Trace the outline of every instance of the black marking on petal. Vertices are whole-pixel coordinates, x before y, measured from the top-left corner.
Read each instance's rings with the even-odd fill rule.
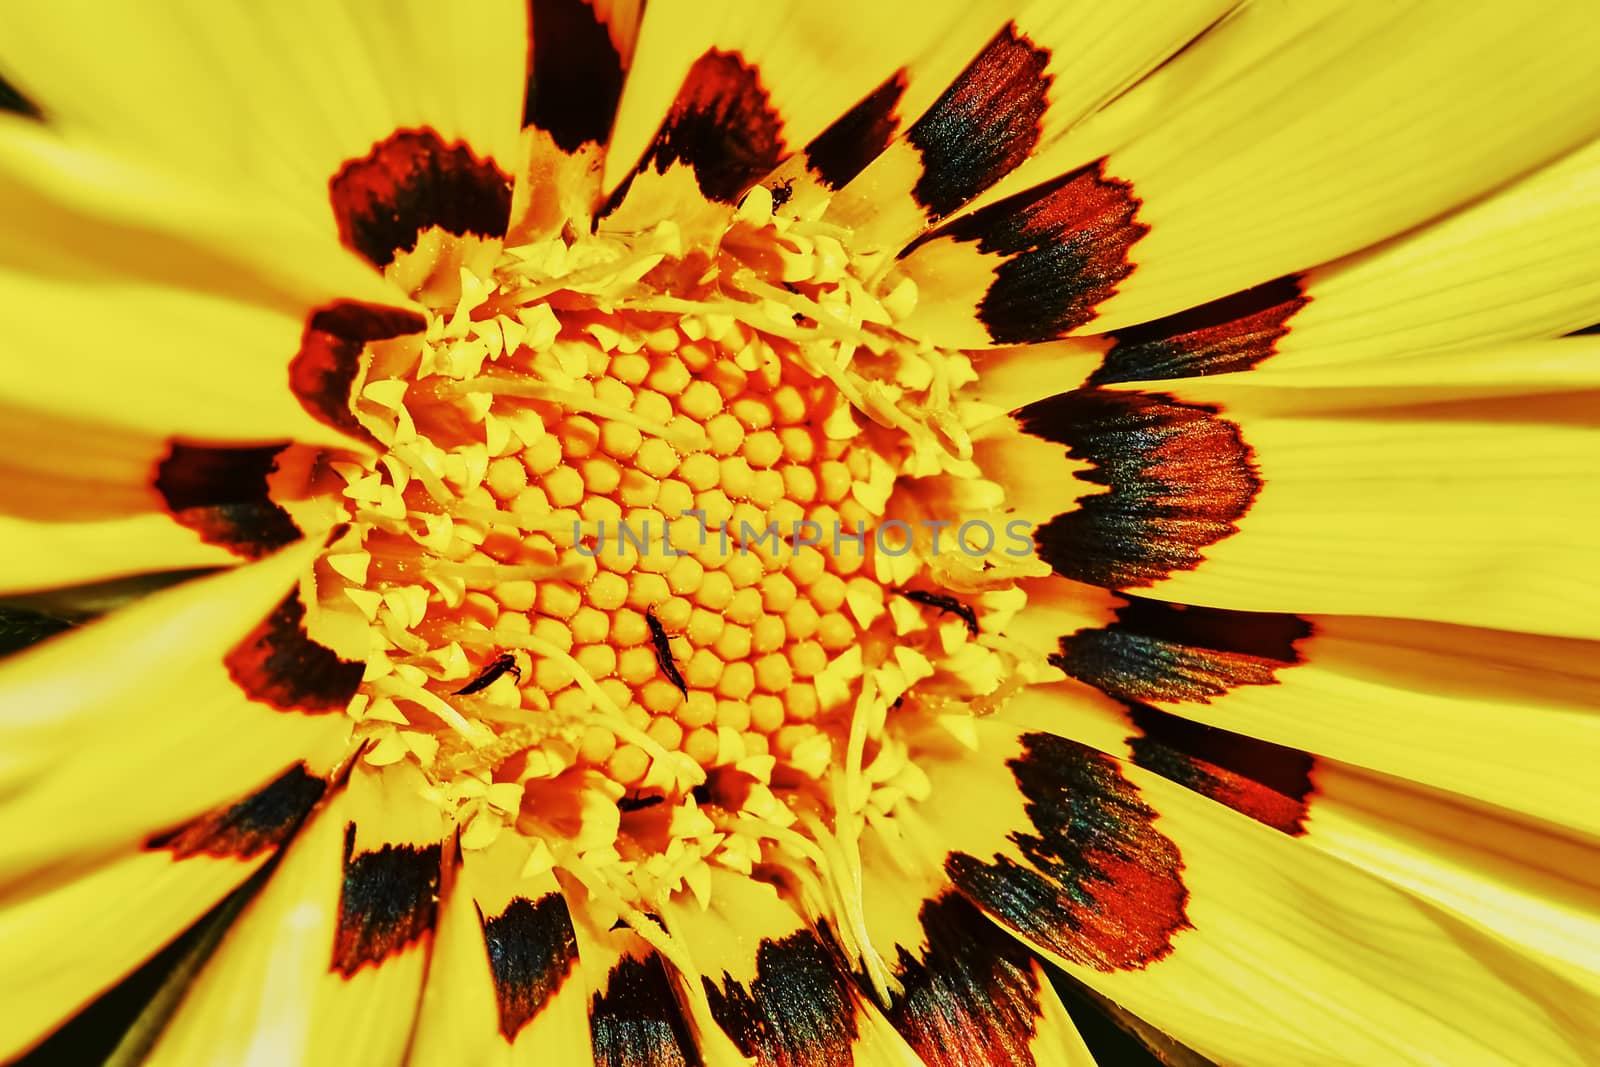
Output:
[[[266,703],[281,710],[314,713],[343,711],[358,688],[365,668],[363,663],[342,660],[333,651],[311,640],[304,628],[305,609],[297,591],[286,597],[271,614],[224,658],[230,676],[250,699]]]
[[[1295,645],[1313,632],[1310,624],[1297,615],[1186,606],[1129,596],[1108,627],[1085,630],[1060,638],[1060,650],[1049,661],[1071,676],[1096,686],[1111,696],[1133,702],[1194,701],[1204,703],[1241,685],[1275,685],[1277,671],[1300,661]]]
[[[305,410],[320,421],[360,439],[371,437],[359,423],[350,408],[352,386],[359,372],[362,353],[367,343],[419,332],[427,325],[422,315],[406,310],[350,301],[340,301],[316,310],[309,318],[298,350],[289,367],[290,388]]]
[[[979,318],[995,343],[1012,346],[1060,338],[1093,318],[1095,307],[1115,293],[1117,284],[1135,268],[1128,256],[1132,247],[1150,228],[1134,219],[1141,203],[1128,183],[1104,176],[1104,160],[987,206],[912,244],[902,256],[929,240],[941,238],[978,242],[978,252],[1009,257],[995,269],[995,278],[977,306]]]
[[[1287,276],[1164,318],[1108,334],[1115,342],[1105,355],[1101,365],[1088,379],[1090,385],[1181,378],[1248,370],[1274,354],[1277,341],[1289,331],[1289,321],[1308,301],[1298,276]]]
[[[529,70],[522,125],[535,126],[548,132],[558,147],[569,154],[587,142],[604,143],[610,132],[624,80],[624,63],[594,5],[586,0],[529,0],[532,35],[529,51]]]
[[[287,512],[272,500],[267,479],[277,468],[277,457],[285,446],[234,448],[194,446],[174,442],[157,466],[153,485],[178,523],[196,532],[205,543],[218,545],[246,559],[257,559],[300,539],[302,534]]]
[[[277,848],[290,839],[328,787],[325,780],[309,773],[303,764],[297,764],[267,786],[232,805],[221,807],[147,839],[144,846],[147,850],[167,850],[178,860],[200,855],[247,859],[265,850]]]
[[[896,108],[906,88],[907,73],[902,68],[810,142],[805,149],[807,167],[830,189],[839,189],[856,176],[875,158],[885,150],[892,139],[898,124]]]
[[[441,846],[385,845],[374,851],[353,856],[356,828],[353,822],[346,829],[339,919],[336,929],[330,969],[349,979],[367,964],[377,965],[430,933],[435,927],[441,866]]]
[[[1314,787],[1312,776],[1316,760],[1308,753],[1178,717],[1143,705],[1130,707],[1131,718],[1143,735],[1129,739],[1135,763],[1283,832],[1294,835],[1304,834],[1304,821]]]
[[[479,913],[496,990],[501,1032],[508,1041],[513,1041],[524,1026],[535,1018],[566,981],[578,959],[576,938],[565,901],[559,893],[549,893],[535,902],[519,896],[499,916],[487,920]]]
[[[720,988],[707,977],[703,981],[713,1017],[745,1057],[754,1058],[759,1067],[847,1067],[854,1062],[852,1044],[857,1035],[856,1007],[851,984],[813,932],[804,929],[778,941],[762,939],[756,953],[757,975],[748,988],[724,974]]]
[[[904,988],[885,1014],[928,1067],[970,1067],[974,1050],[984,1050],[980,1063],[1036,1067],[1031,1045],[1039,1020],[1038,980],[1030,951],[955,892],[924,902],[919,916],[926,942],[918,956],[900,946],[896,975]]]
[[[961,852],[947,855],[944,869],[958,889],[974,903],[1036,944],[1073,962],[1105,971],[1140,969],[1170,953],[1174,936],[1189,925],[1186,915],[1188,892],[1181,878],[1182,860],[1176,845],[1152,826],[1156,815],[1110,757],[1081,744],[1053,735],[1035,733],[1022,736],[1023,755],[1009,762],[1035,833],[1017,830],[1009,836],[1032,867],[998,854],[986,861]]]
[[[0,75],[0,112],[11,113],[43,122],[43,114],[39,107],[12,84]]]
[[[691,68],[664,123],[637,171],[653,166],[658,173],[665,173],[673,163],[684,163],[692,168],[700,190],[710,201],[734,204],[755,182],[775,168],[783,154],[782,125],[761,84],[758,72],[738,55],[713,49],[701,56]],[[626,183],[612,196],[607,212],[619,205],[628,187]]]
[[[1593,335],[1600,334],[1600,322],[1571,332],[1568,336]]]
[[[480,160],[464,142],[447,146],[434,130],[424,129],[399,130],[374,145],[368,156],[346,162],[330,181],[330,198],[342,242],[379,268],[387,266],[397,254],[414,248],[421,233],[435,226],[458,236],[504,237],[508,225],[512,192],[510,178],[488,159]]]
[[[593,995],[590,1016],[593,1055],[596,1067],[699,1067],[703,1061],[677,1003],[667,974],[659,956],[653,953],[643,960],[624,956],[611,971],[604,992]]]
[[[946,216],[1005,176],[1026,160],[1038,141],[1051,79],[1045,75],[1051,53],[1036,46],[1012,24],[1007,24],[906,134],[906,138],[923,156],[924,172],[912,192],[931,222]]]
[[[1078,479],[1109,487],[1110,491],[1084,496],[1073,509],[1052,519],[1034,531],[1041,555],[1061,576],[1113,589],[1151,585],[1177,571],[1195,569],[1203,560],[1200,550],[1234,533],[1261,488],[1249,449],[1236,425],[1219,417],[1217,407],[1182,403],[1160,393],[1137,393],[1089,388],[1076,390],[1031,404],[1014,413],[1025,433],[1066,445],[1070,456],[1092,463],[1094,469],[1077,474]]]

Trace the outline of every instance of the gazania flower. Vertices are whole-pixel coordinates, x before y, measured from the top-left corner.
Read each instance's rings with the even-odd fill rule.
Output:
[[[10,657],[0,667],[0,1058],[21,1055],[209,913],[125,1054],[155,1064],[1088,1064],[1051,974],[1183,1053],[1235,1064],[1581,1063],[1600,1046],[1596,652],[1600,348],[1593,337],[1554,339],[1600,319],[1600,24],[1585,4],[1154,3],[907,4],[305,3],[29,6],[0,38],[6,357],[2,584],[72,612],[131,575],[187,576]]]

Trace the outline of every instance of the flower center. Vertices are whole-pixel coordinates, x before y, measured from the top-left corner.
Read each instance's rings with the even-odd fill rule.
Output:
[[[877,298],[846,252],[848,235],[817,222],[778,217],[759,188],[712,240],[688,239],[672,221],[626,235],[545,234],[511,246],[429,232],[388,274],[430,310],[426,333],[370,345],[351,407],[382,450],[374,463],[332,462],[328,477],[345,502],[351,529],[318,566],[318,601],[366,636],[368,671],[351,709],[370,764],[414,761],[462,830],[462,848],[484,848],[508,830],[534,838],[547,863],[564,869],[627,919],[683,886],[703,892],[710,867],[851,865],[855,832],[926,788],[891,719],[995,699],[1017,664],[985,623],[1020,604],[1013,580],[1032,564],[1031,545],[1004,538],[997,493],[984,493],[953,394],[973,376],[967,357],[907,342],[893,327],[916,302],[908,282]]]

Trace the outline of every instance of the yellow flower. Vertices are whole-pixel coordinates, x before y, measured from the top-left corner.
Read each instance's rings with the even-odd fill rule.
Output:
[[[0,576],[7,626],[50,629],[42,604],[76,624],[0,663],[0,1058],[77,1059],[49,1034],[196,923],[173,978],[119,1054],[154,1064],[1091,1064],[1059,996],[1104,1006],[1170,1054],[1241,1064],[1584,1063],[1600,1048],[1600,807],[1595,806],[1600,340],[1563,336],[1600,319],[1600,24],[1585,4],[1301,3],[747,3],[286,1],[261,5],[35,5],[13,12],[0,45],[0,280],[7,312]],[[185,578],[98,615],[111,581],[167,573]]]

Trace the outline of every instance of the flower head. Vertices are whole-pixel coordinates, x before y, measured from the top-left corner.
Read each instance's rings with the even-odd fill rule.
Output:
[[[27,966],[1,982],[0,1055],[20,1055],[210,911],[126,1052],[161,1063],[1046,1064],[1092,1062],[1053,985],[1219,1062],[1578,1062],[1598,1037],[1592,764],[1595,417],[1600,348],[1566,334],[1596,319],[1600,86],[1587,71],[1598,27],[1572,4],[1526,11],[1181,2],[1137,15],[1111,4],[719,6],[536,0],[450,9],[416,3],[34,17],[0,48],[0,190],[16,222],[0,263],[15,315],[0,526],[11,548],[0,586],[73,624],[0,664],[0,949]],[[104,613],[105,581],[171,571],[186,579]]]

